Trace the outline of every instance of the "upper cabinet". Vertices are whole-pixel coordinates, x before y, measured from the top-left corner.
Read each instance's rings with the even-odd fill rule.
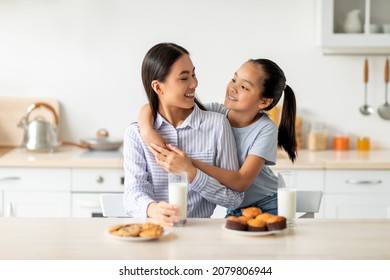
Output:
[[[385,55],[390,54],[390,0],[319,0],[320,29],[320,43],[325,54],[363,54],[361,55],[374,54]]]

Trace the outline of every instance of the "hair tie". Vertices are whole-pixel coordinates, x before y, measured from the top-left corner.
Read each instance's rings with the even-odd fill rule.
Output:
[[[284,91],[286,89],[287,85],[285,82]]]

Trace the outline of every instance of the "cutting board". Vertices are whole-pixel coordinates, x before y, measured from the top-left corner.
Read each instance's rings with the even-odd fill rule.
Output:
[[[60,103],[55,99],[51,98],[40,98],[4,97],[0,97],[0,147],[17,147],[21,145],[23,139],[24,131],[23,129],[17,126],[22,117],[26,115],[26,110],[28,106],[34,103],[41,102],[46,103],[53,107],[59,118],[60,107]],[[50,122],[53,122],[53,116],[51,112],[47,109],[43,107],[39,107],[41,108],[34,109],[30,115],[29,120],[31,120],[38,116],[42,116]]]

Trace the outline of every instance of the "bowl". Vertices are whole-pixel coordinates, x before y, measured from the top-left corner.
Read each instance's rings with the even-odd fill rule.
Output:
[[[383,24],[383,32],[386,33],[390,33],[390,24]]]
[[[380,31],[380,26],[377,24],[371,24],[370,23],[369,28],[370,33],[379,33]]]

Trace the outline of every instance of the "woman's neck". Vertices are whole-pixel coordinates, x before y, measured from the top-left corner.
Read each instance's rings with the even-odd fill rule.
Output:
[[[235,128],[241,128],[246,127],[252,124],[258,120],[262,115],[262,113],[258,113],[255,115],[246,115],[240,112],[230,111],[229,110],[227,117],[229,121],[231,126]]]
[[[171,124],[176,128],[177,127],[184,122],[185,119],[192,113],[193,109],[194,108],[186,109],[175,107],[163,106],[160,104],[158,111],[158,113],[162,116]]]

